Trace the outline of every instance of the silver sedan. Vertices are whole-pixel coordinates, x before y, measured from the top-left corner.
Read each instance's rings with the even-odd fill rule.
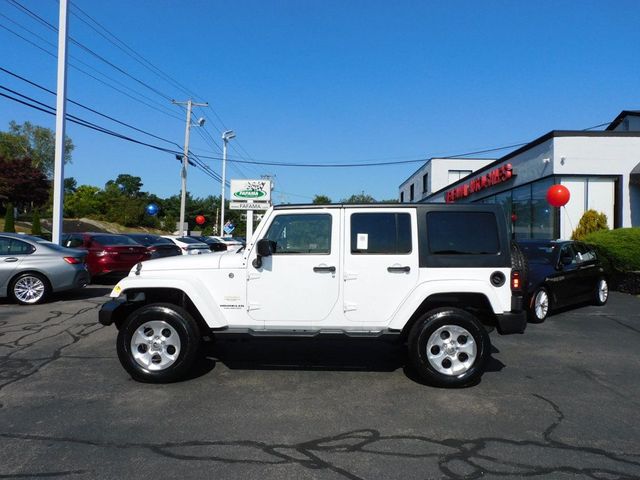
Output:
[[[39,303],[45,301],[50,293],[83,287],[89,282],[90,278],[85,262],[86,252],[65,248],[37,237],[27,235],[7,233],[0,233],[0,297],[9,297],[18,303],[27,305]]]

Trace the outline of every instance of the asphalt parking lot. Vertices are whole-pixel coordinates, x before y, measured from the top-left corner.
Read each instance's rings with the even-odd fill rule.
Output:
[[[607,307],[588,306],[551,316],[543,325],[530,325],[525,335],[502,337],[492,333],[494,347],[490,367],[478,385],[453,391],[421,385],[406,366],[404,350],[399,346],[368,340],[221,341],[208,347],[208,358],[189,381],[167,385],[146,385],[133,382],[119,365],[115,351],[116,328],[99,326],[96,315],[111,287],[99,284],[39,306],[21,307],[0,299],[0,478],[141,479],[175,478],[258,479],[418,479],[469,478],[640,479],[640,298],[613,292]]]

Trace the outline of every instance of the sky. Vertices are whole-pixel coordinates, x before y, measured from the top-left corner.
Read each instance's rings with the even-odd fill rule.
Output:
[[[120,134],[171,150],[183,150],[186,113],[170,100],[208,102],[211,107],[194,109],[195,117],[206,116],[204,127],[192,126],[190,148],[218,178],[212,178],[201,168],[189,167],[188,190],[196,197],[221,194],[221,132],[230,128],[238,135],[229,144],[226,179],[251,179],[270,174],[275,181],[274,203],[306,203],[319,193],[337,201],[363,192],[379,200],[398,198],[398,186],[430,157],[449,156],[528,142],[554,129],[580,130],[611,121],[622,110],[640,109],[640,1],[608,1],[405,1],[323,0],[259,1],[167,0],[107,1],[70,0],[69,35],[80,44],[69,43],[68,98],[155,136],[151,137],[69,103],[68,113]],[[82,184],[101,186],[121,173],[141,176],[144,190],[166,198],[180,192],[180,165],[174,154],[133,143],[67,122],[67,133],[75,145],[72,163],[65,166],[65,175]],[[59,3],[55,0],[0,0],[0,67],[55,91],[57,33],[25,11],[21,5],[57,28]],[[6,130],[10,121],[29,122],[55,129],[55,118],[0,96],[0,130]],[[0,85],[55,107],[55,97],[0,70]],[[267,164],[326,165],[406,161],[392,165],[339,168],[299,167]],[[113,44],[88,26],[89,18],[97,21]],[[498,158],[511,150],[505,149],[484,156]],[[134,60],[138,54],[154,68]]]

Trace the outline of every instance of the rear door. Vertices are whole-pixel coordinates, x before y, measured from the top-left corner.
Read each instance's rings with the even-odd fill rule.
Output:
[[[24,257],[24,255],[16,255],[12,248],[13,239],[8,237],[0,236],[0,291],[8,288],[8,283],[20,263]]]
[[[377,209],[352,208],[345,210],[344,294],[343,309],[347,321],[375,325],[385,325],[416,284],[418,279],[419,257],[417,243],[416,220],[416,210],[412,208],[404,209]]]

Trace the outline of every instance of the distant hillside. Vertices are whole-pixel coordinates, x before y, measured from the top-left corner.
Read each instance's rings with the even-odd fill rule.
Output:
[[[78,219],[64,219],[63,224],[63,232],[67,233],[82,232],[122,233],[127,232],[143,232],[161,234],[166,234],[167,232],[158,229],[134,227],[125,227],[119,224],[86,218]],[[30,233],[31,229],[31,222],[16,221],[16,231],[26,233]],[[47,233],[51,231],[52,219],[42,219],[41,222],[43,232]],[[0,232],[4,230],[4,219],[0,217]]]

